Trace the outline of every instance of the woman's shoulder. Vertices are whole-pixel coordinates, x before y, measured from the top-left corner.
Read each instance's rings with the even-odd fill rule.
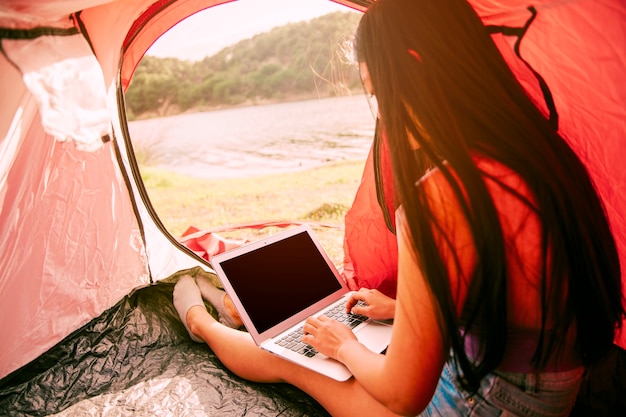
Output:
[[[516,189],[523,187],[521,177],[510,167],[494,159],[477,154],[472,156],[475,166],[481,173],[484,179],[489,183],[497,182]],[[426,173],[415,185],[423,187],[428,194],[439,195],[441,196],[452,191],[448,178],[448,175],[444,174],[440,168],[433,168]],[[454,168],[446,160],[442,163],[451,177],[462,187],[462,182]]]
[[[519,175],[510,167],[492,158],[476,154],[472,158],[478,169],[485,175],[492,177],[497,177],[501,178],[504,177],[519,178]]]
[[[449,182],[446,176],[441,169],[436,167],[431,169],[427,172],[417,181],[416,186],[422,189],[431,202],[431,203],[439,201],[447,196],[451,195],[452,190]],[[448,163],[444,161],[444,165],[448,166],[449,172],[455,175],[452,169],[449,169]]]

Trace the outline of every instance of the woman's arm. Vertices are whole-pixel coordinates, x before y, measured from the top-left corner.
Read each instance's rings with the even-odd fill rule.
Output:
[[[393,411],[400,414],[418,414],[428,405],[436,388],[445,362],[449,354],[449,347],[444,339],[437,317],[438,311],[437,304],[418,264],[403,211],[399,208],[396,218],[398,237],[398,286],[392,338],[386,355],[378,355],[365,348],[348,328],[330,319],[310,319],[310,327],[304,331],[312,333],[304,339],[321,352],[342,362],[351,370],[356,379],[370,395]],[[458,203],[445,179],[438,171],[434,171],[419,185],[425,188],[432,209],[441,228],[434,231],[441,255],[448,268],[449,276],[441,279],[449,279],[453,296],[459,312],[467,294],[467,277],[475,264],[475,252],[467,222],[461,213]]]
[[[394,318],[394,329],[391,342],[386,354],[376,357],[377,364],[367,361],[363,353],[359,360],[353,359],[354,351],[366,349],[360,345],[356,347],[354,343],[349,344],[350,350],[339,349],[339,359],[347,365],[364,388],[375,398],[393,411],[402,414],[417,414],[427,406],[436,388],[444,364],[448,356],[448,348],[445,344],[437,320],[435,303],[415,259],[402,216],[398,216],[397,222],[398,238],[398,285],[396,307]]]
[[[386,355],[375,354],[359,343],[353,333],[345,326],[325,317],[309,319],[304,330],[306,335],[303,340],[323,353],[344,363],[367,392],[392,411],[401,414],[415,414],[421,412],[429,402],[434,392],[447,356],[447,348],[444,344],[436,318],[433,300],[413,256],[401,222],[398,222],[399,257],[398,262],[398,289],[392,338]]]

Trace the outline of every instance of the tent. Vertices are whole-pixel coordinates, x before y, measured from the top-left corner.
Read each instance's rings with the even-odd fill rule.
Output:
[[[0,112],[0,415],[49,415],[73,409],[76,414],[93,414],[93,406],[117,415],[141,411],[151,415],[192,413],[290,415],[325,415],[315,402],[296,390],[280,386],[261,387],[241,381],[220,366],[211,353],[185,342],[184,330],[169,307],[172,283],[182,271],[211,274],[209,264],[164,230],[147,197],[135,164],[125,116],[124,92],[140,59],[162,33],[197,11],[225,3],[221,0],[3,0],[0,4],[0,89],[2,96]],[[622,0],[535,0],[531,6],[515,0],[470,0],[523,85],[587,163],[606,205],[619,248],[622,267],[626,271],[626,171],[621,163],[626,155],[626,84],[622,81],[626,70],[626,3]],[[623,384],[626,333],[616,335],[616,354],[612,363],[603,367],[601,382],[587,384],[584,407],[594,406],[592,394],[598,391],[603,403],[614,403]],[[362,253],[368,247],[357,231],[346,230],[346,240],[355,248],[346,265],[358,283]],[[352,208],[352,216],[381,209],[368,198],[355,198],[366,205]],[[374,160],[364,174],[361,193],[372,193]],[[336,0],[356,10],[364,11],[371,0]],[[616,383],[615,372],[621,372],[621,387],[604,390]],[[178,353],[164,355],[167,345],[176,345]],[[197,378],[178,379],[184,372]]]

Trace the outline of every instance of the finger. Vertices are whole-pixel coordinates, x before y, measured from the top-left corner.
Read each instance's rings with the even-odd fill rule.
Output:
[[[346,311],[348,314],[357,302],[359,300],[357,300],[351,295],[346,302]]]
[[[320,324],[324,322],[326,322],[330,320],[334,320],[329,317],[325,315],[321,315],[317,317],[318,321]]]
[[[356,305],[351,308],[350,313],[355,314],[363,315],[367,316],[369,314],[367,314],[370,308],[369,306],[365,305],[366,306],[360,305]]]
[[[311,335],[303,335],[302,339],[302,342],[307,344],[312,345],[313,342],[315,338]]]
[[[346,303],[346,312],[349,313],[351,312],[353,307],[359,302],[357,301],[366,301],[363,299],[364,295],[364,290],[368,291],[363,288],[362,287],[359,291],[355,291],[351,292],[347,302]]]
[[[319,321],[317,317],[315,317],[311,316],[305,320],[305,325],[307,324],[311,326],[316,327],[319,325]]]
[[[355,303],[354,305],[349,308],[346,312],[346,313],[351,314],[363,314],[363,311],[367,311],[368,306],[359,305]]]

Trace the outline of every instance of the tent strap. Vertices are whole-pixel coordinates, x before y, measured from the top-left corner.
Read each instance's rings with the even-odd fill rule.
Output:
[[[513,36],[517,37],[514,47],[515,54],[526,66],[531,71],[538,81],[540,87],[549,112],[549,120],[554,129],[558,131],[558,120],[559,118],[553,96],[545,80],[520,54],[520,48],[521,42],[528,29],[537,16],[537,10],[534,6],[527,7],[531,14],[531,15],[525,23],[523,27],[515,27],[496,25],[489,25],[485,26],[490,34],[502,33],[505,36]]]

